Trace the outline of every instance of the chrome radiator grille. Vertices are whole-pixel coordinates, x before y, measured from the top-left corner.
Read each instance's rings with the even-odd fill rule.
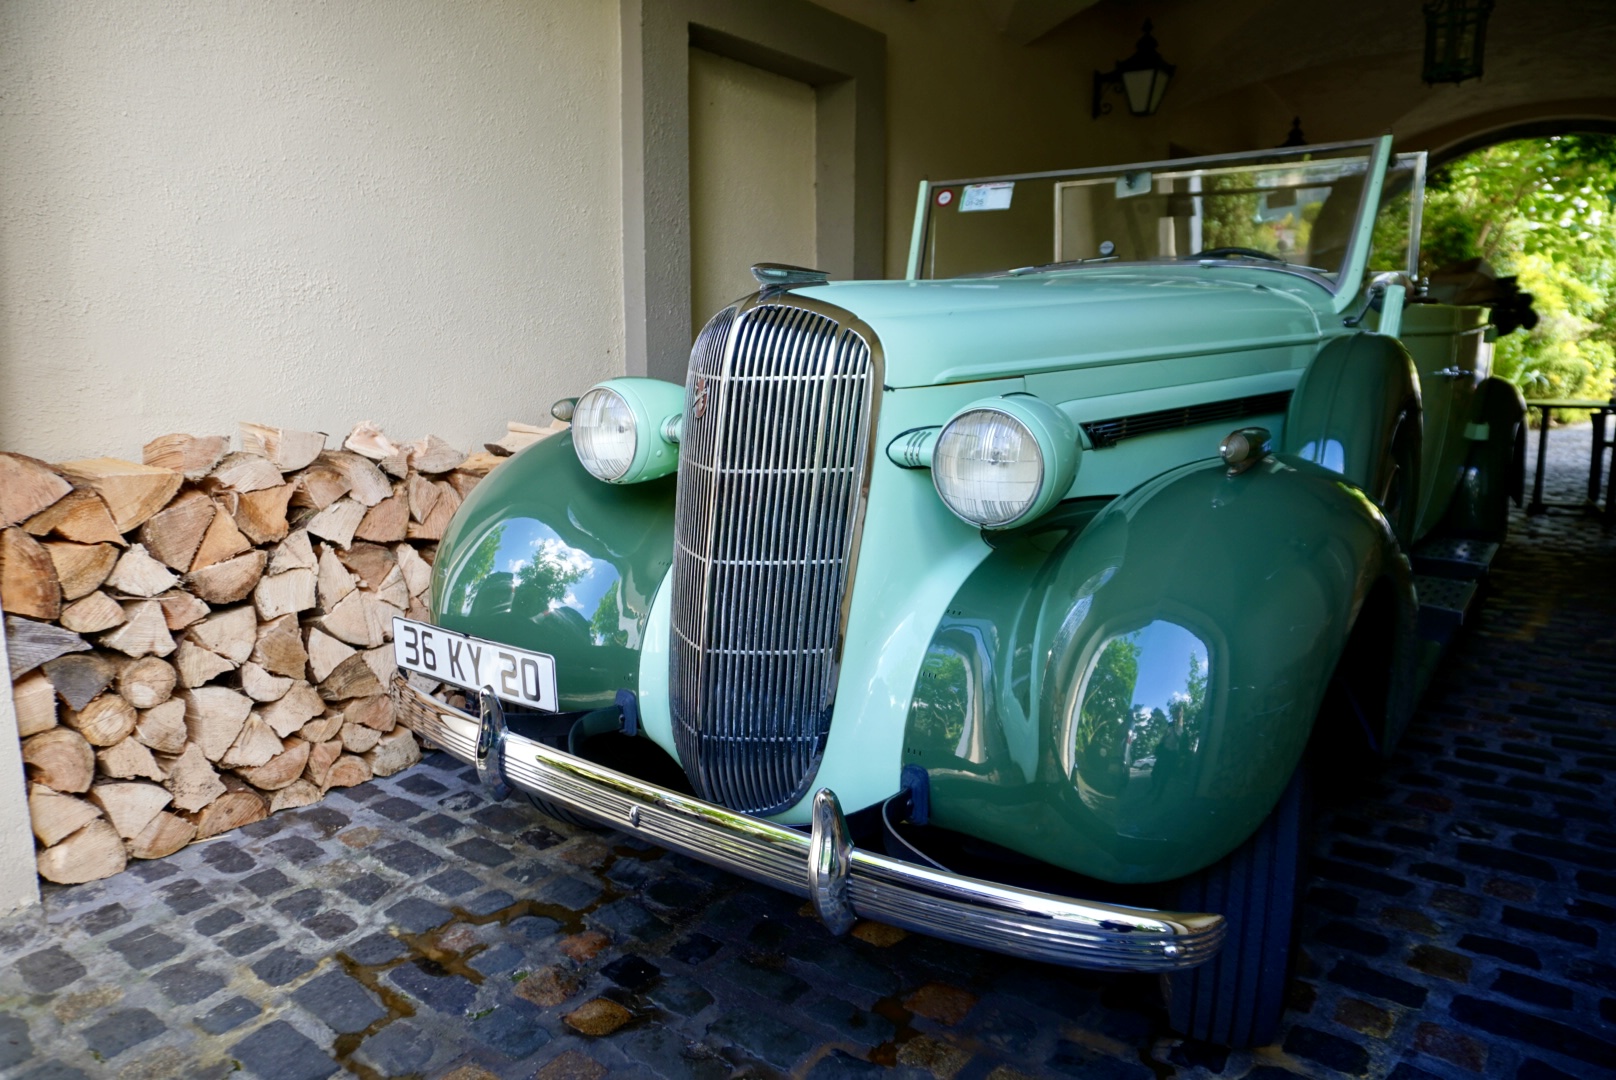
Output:
[[[670,681],[675,741],[686,772],[700,796],[744,812],[771,813],[792,805],[812,781],[828,734],[840,653],[843,613],[867,477],[875,362],[865,336],[796,299],[727,310],[706,327],[692,351],[678,477]]]

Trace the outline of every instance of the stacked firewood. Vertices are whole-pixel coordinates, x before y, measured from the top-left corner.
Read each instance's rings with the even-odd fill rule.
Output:
[[[145,445],[143,463],[103,458],[51,464],[0,452],[0,592],[41,877],[59,883],[85,882],[121,871],[128,857],[155,858],[283,809],[311,804],[329,790],[397,772],[420,758],[412,733],[396,725],[390,696],[393,615],[422,619],[436,543],[469,490],[511,449],[498,443],[469,458],[435,436],[398,446],[372,424],[360,423],[338,449],[328,449],[326,435],[242,423],[237,451],[224,436],[165,435]]]

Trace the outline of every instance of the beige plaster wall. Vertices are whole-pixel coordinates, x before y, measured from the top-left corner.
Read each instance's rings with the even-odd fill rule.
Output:
[[[347,0],[332,4],[261,3],[256,0],[8,0],[0,12],[0,446],[58,460],[101,452],[138,457],[142,441],[165,431],[230,431],[238,418],[345,433],[352,421],[370,417],[398,436],[435,432],[463,447],[502,435],[507,418],[543,419],[552,400],[622,370],[618,6],[601,0]]]
[[[1121,113],[1096,120],[1090,114],[1092,72],[1130,54],[1138,30],[1123,38],[1090,32],[1079,19],[1025,46],[1001,34],[988,5],[972,2],[897,3],[872,0],[816,0],[819,5],[887,35],[888,169],[886,272],[901,277],[906,263],[918,182],[1121,162],[1167,155],[1167,129],[1158,117],[1140,120]]]
[[[692,328],[699,328],[719,308],[756,288],[749,266],[766,261],[813,266],[816,252],[815,163],[816,95],[811,86],[738,61],[693,48],[689,49],[689,134]]]

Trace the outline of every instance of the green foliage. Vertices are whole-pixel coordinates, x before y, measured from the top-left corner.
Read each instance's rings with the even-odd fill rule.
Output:
[[[1541,322],[1532,332],[1521,330],[1499,339],[1495,354],[1495,372],[1522,387],[1529,396],[1608,397],[1616,369],[1616,200],[1616,137],[1574,135],[1497,144],[1469,154],[1432,173],[1424,210],[1421,262],[1422,274],[1480,256],[1501,275],[1518,275],[1521,289],[1531,294]],[[1377,225],[1377,265],[1381,259],[1382,226],[1393,216],[1390,206]]]

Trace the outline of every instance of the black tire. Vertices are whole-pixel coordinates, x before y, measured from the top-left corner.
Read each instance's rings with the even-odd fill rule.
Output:
[[[1286,990],[1291,972],[1308,809],[1304,770],[1299,767],[1276,807],[1256,833],[1223,860],[1181,882],[1176,902],[1179,910],[1222,913],[1228,921],[1228,936],[1217,957],[1204,965],[1162,978],[1172,1028],[1193,1039],[1237,1048],[1271,1044],[1284,1011]]]

